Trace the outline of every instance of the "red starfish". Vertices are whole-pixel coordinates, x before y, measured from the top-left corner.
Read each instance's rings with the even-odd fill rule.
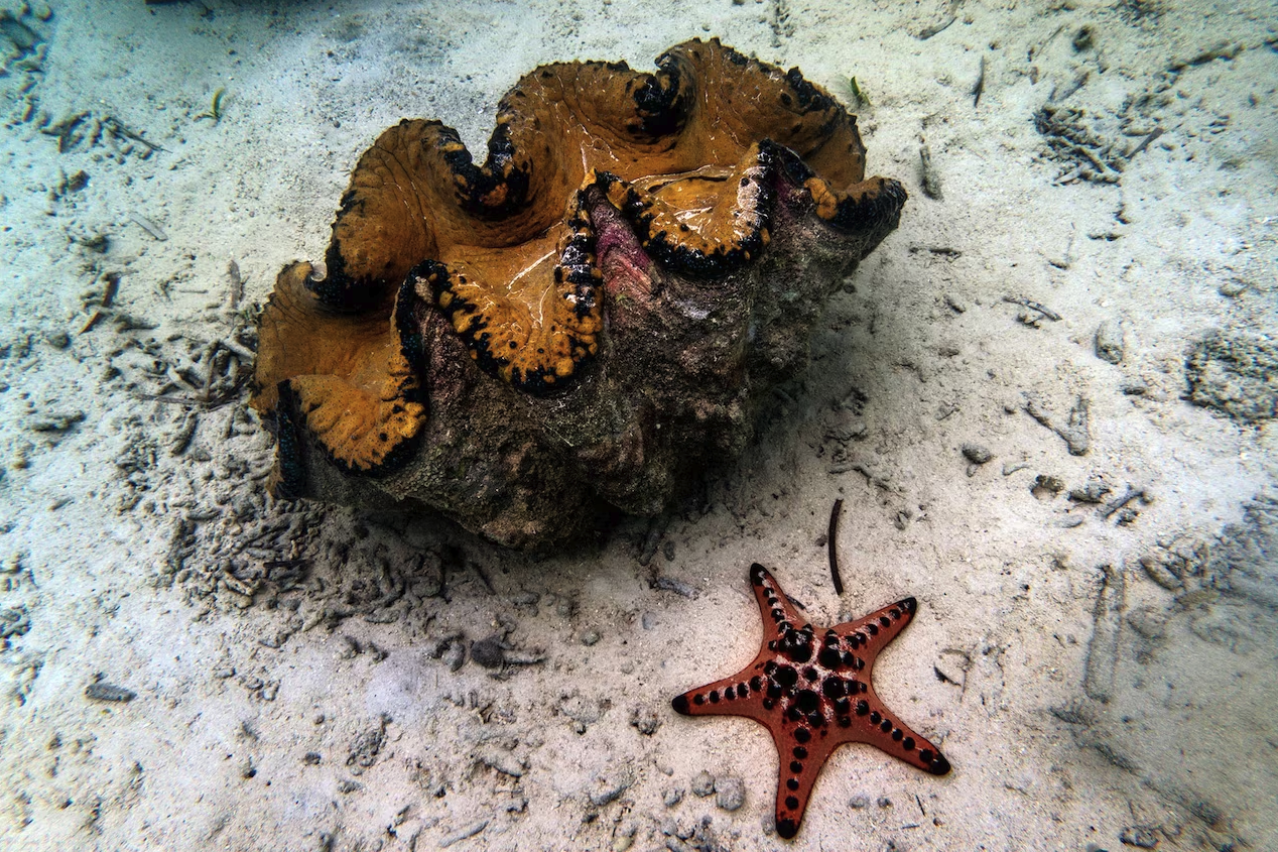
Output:
[[[887,710],[874,691],[870,675],[876,656],[909,623],[918,605],[914,598],[906,598],[862,618],[821,631],[802,619],[770,573],[758,563],[751,566],[750,578],[765,624],[764,643],[754,661],[739,673],[675,697],[672,708],[683,715],[729,715],[750,717],[769,727],[781,762],[776,801],[776,830],[783,839],[796,836],[815,780],[829,755],[842,743],[867,742],[895,757],[935,775],[948,774],[951,765],[931,742],[908,728]],[[766,629],[769,618],[776,626]]]

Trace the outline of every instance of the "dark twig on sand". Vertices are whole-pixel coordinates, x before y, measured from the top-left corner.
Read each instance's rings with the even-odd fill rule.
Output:
[[[831,513],[827,538],[828,554],[832,580],[836,594],[841,595],[843,591],[843,585],[838,567],[837,552],[837,529],[843,503],[841,498],[835,500]]]

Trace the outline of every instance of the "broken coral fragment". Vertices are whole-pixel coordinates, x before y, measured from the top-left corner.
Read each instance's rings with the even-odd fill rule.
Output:
[[[275,424],[279,446],[273,493],[368,505],[433,509],[505,545],[532,546],[563,541],[590,528],[609,511],[658,514],[710,466],[740,454],[770,388],[806,366],[808,333],[829,294],[895,226],[906,195],[896,180],[864,177],[864,150],[852,114],[795,70],[784,72],[711,41],[680,44],[660,57],[655,75],[599,61],[541,66],[502,98],[486,164],[477,167],[455,131],[435,121],[407,120],[386,131],[360,159],[341,202],[323,268],[295,262],[282,271],[262,317],[253,406]]]

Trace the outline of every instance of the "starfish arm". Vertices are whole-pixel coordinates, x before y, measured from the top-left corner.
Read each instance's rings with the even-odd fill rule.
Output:
[[[917,598],[909,597],[888,605],[864,617],[837,625],[831,629],[841,636],[861,637],[855,640],[859,646],[858,655],[871,660],[885,647],[909,624],[917,610]]]
[[[933,743],[904,724],[896,715],[889,711],[870,686],[854,704],[851,727],[845,732],[845,741],[867,743],[894,757],[937,776],[946,774],[952,769],[948,761]]]
[[[762,690],[766,685],[766,680],[760,677],[764,665],[759,659],[753,664],[735,675],[710,683],[677,696],[672,701],[672,708],[680,714],[690,716],[723,715],[748,717],[767,725],[769,714],[762,706]]]
[[[753,563],[749,573],[749,579],[759,606],[764,626],[764,645],[770,640],[778,638],[782,631],[781,625],[785,622],[803,624],[804,620],[769,571],[759,563]]]
[[[759,605],[764,624],[763,646],[753,668],[757,670],[767,661],[783,660],[798,665],[811,661],[816,651],[815,628],[804,619],[773,577],[762,565],[756,563],[751,566],[749,578]],[[764,672],[770,675],[773,671]]]
[[[810,798],[813,787],[829,755],[839,743],[822,738],[800,742],[789,732],[774,731],[773,736],[778,751],[779,769],[775,809],[775,822],[778,835],[784,839],[791,839],[797,834]]]

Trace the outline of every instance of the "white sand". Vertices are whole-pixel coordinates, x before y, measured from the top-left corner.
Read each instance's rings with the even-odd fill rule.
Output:
[[[1229,529],[1275,480],[1274,429],[1187,402],[1186,357],[1210,330],[1273,335],[1278,247],[1278,33],[1273,3],[893,3],[657,2],[405,4],[388,2],[170,4],[50,0],[52,18],[21,17],[46,43],[1,78],[0,569],[0,849],[438,849],[769,849],[786,847],[770,830],[777,765],[767,732],[750,721],[676,717],[671,696],[737,669],[754,655],[761,629],[745,578],[751,561],[764,562],[819,625],[915,594],[921,611],[876,668],[878,691],[912,725],[941,744],[955,771],[934,779],[865,746],[842,748],[823,770],[794,849],[1105,849],[1158,841],[1158,849],[1273,848],[1278,844],[1275,509]],[[901,178],[912,193],[900,226],[835,298],[814,340],[815,369],[792,387],[749,458],[709,487],[705,507],[672,519],[649,566],[639,564],[647,522],[628,522],[602,546],[539,560],[497,549],[438,521],[393,521],[326,506],[274,507],[261,495],[271,442],[236,402],[201,414],[189,447],[173,452],[189,408],[138,398],[201,379],[207,344],[233,334],[226,267],[233,258],[246,277],[246,303],[262,301],[285,261],[321,257],[336,204],[359,153],[401,116],[440,117],[481,153],[499,95],[539,62],[621,58],[644,70],[666,46],[710,34],[849,97],[852,74],[873,103],[860,111],[872,172]],[[1120,183],[1063,182],[1034,114],[1084,80],[1060,105],[1085,111],[1079,125],[1128,153],[1155,127],[1165,132],[1125,163]],[[442,639],[460,633],[469,641],[503,635],[515,660],[497,679],[470,659],[453,672]],[[1113,514],[1031,486],[1040,474],[1081,490],[1092,480],[1145,493]],[[1027,394],[1060,426],[1080,396],[1089,402],[1089,451],[1080,457],[1025,411]],[[230,555],[241,565],[298,558],[301,583],[262,583],[218,577]],[[731,812],[689,790],[699,771],[744,780],[745,805]],[[845,595],[833,595],[820,536],[839,495]],[[1121,365],[1095,356],[1097,326],[1121,320],[1126,342]],[[164,149],[144,159],[140,142],[88,132],[112,118]],[[1030,328],[1005,295],[1037,301],[1061,317]],[[919,147],[929,145],[944,199],[922,192]],[[121,275],[115,304],[85,333],[109,272]],[[97,677],[136,694],[128,703],[86,697]],[[968,471],[963,443],[984,444],[995,458]],[[695,598],[651,587],[657,573],[693,587]],[[63,143],[41,129],[87,112]],[[195,120],[225,86],[221,121]],[[839,405],[854,387],[866,396],[859,414]],[[173,539],[189,530],[197,545],[174,557]],[[59,191],[81,169],[88,185]],[[828,433],[865,430],[842,445]],[[162,228],[159,242],[131,216]],[[983,56],[984,91],[972,104]]]

